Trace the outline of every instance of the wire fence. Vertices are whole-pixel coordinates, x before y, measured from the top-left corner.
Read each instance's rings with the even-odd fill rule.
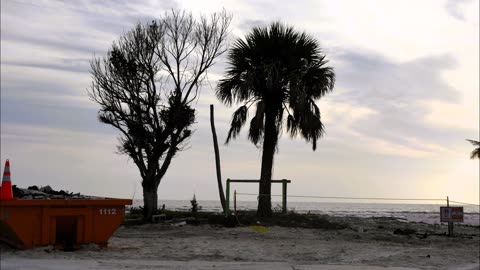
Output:
[[[287,195],[288,198],[301,198],[324,199],[329,199],[352,200],[367,200],[390,201],[438,201],[447,202],[447,198],[396,198],[374,197],[360,197],[338,196],[322,196],[300,195]],[[245,193],[235,192],[236,195],[257,196],[257,200],[259,196],[282,197],[282,195],[273,194],[269,195],[267,194],[263,194]],[[452,203],[463,205],[475,206],[480,207],[480,204],[475,204],[456,201],[448,200],[451,204]]]
[[[455,203],[457,204],[464,205],[475,206],[480,207],[480,205],[476,204],[467,203],[463,202],[454,201],[450,200],[451,203]]]

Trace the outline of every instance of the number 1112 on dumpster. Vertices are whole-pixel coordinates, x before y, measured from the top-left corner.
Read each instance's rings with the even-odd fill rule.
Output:
[[[116,215],[117,213],[116,209],[114,208],[103,208],[99,209],[100,216],[101,215]]]

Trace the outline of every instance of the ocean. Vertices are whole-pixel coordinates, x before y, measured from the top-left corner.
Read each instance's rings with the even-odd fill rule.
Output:
[[[389,203],[354,203],[344,202],[340,203],[332,202],[302,202],[288,201],[287,206],[288,211],[293,211],[299,213],[324,214],[335,216],[351,216],[367,218],[370,217],[390,217],[409,222],[422,222],[430,224],[440,224],[440,206],[446,206],[443,204],[411,204]],[[480,206],[464,205],[464,220],[463,224],[480,226]],[[159,200],[159,209],[164,203],[167,210],[171,210],[188,211],[191,207],[190,201],[186,200]],[[196,201],[201,208],[201,211],[205,211],[222,212],[220,201],[204,200]],[[255,210],[257,206],[257,201],[237,201],[237,210]],[[281,211],[281,202],[277,201],[272,201],[272,208],[276,211]],[[134,200],[133,207],[143,206],[143,200]],[[230,202],[230,208],[233,209],[233,202]],[[460,206],[451,204],[451,206]]]

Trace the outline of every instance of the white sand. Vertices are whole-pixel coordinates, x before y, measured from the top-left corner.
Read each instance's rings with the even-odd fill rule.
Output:
[[[353,228],[337,231],[276,227],[270,227],[267,232],[258,232],[248,227],[226,228],[207,225],[175,227],[167,225],[153,224],[130,227],[121,227],[111,239],[107,249],[99,249],[94,245],[88,245],[75,252],[63,252],[46,247],[23,251],[16,251],[3,246],[1,269],[184,269],[329,269],[333,270],[352,269],[479,269],[480,239],[480,228],[456,226],[457,237],[450,237],[435,235],[446,231],[445,227],[378,219],[344,218]],[[393,234],[394,228],[414,228],[419,233],[407,236]],[[427,232],[427,238],[422,238],[423,232]]]
[[[188,270],[192,269],[199,270],[215,269],[234,270],[255,270],[259,269],[266,270],[314,270],[318,269],[327,270],[418,270],[415,268],[393,267],[363,266],[333,265],[308,265],[294,264],[282,262],[223,262],[201,261],[166,261],[150,260],[146,261],[134,260],[123,260],[119,261],[107,260],[75,260],[57,259],[53,260],[49,259],[28,259],[20,258],[12,259],[8,258],[2,264],[2,269],[13,270],[27,269],[46,270],[74,270],[97,269],[106,269],[110,270],[123,269],[151,269]]]

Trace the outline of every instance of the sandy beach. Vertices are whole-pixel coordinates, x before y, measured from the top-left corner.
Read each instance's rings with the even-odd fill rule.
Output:
[[[455,227],[456,237],[445,237],[446,226],[420,223],[407,223],[387,218],[358,218],[350,217],[334,218],[330,220],[347,223],[349,228],[340,230],[329,230],[283,227],[274,226],[261,230],[246,226],[231,228],[209,225],[194,225],[173,226],[169,224],[150,224],[120,227],[111,238],[107,249],[100,249],[94,245],[86,245],[73,252],[54,250],[50,247],[43,247],[21,252],[2,245],[2,269],[187,269],[360,269],[479,269],[480,239],[480,228],[476,227],[459,225]]]

